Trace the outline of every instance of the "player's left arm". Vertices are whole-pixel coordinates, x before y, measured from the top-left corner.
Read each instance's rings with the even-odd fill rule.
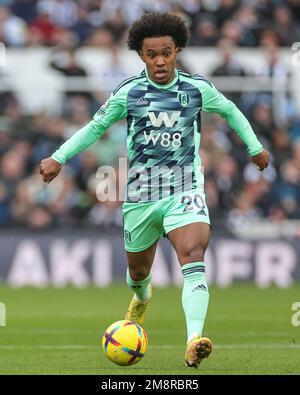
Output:
[[[240,137],[247,147],[248,152],[257,168],[262,171],[269,165],[269,152],[261,145],[249,122],[242,112],[237,107],[233,102],[229,100],[221,93],[208,81],[201,81],[202,106],[202,110],[208,112],[218,113],[226,120],[229,125]]]

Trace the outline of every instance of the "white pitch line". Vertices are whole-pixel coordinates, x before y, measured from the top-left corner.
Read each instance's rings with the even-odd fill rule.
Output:
[[[214,345],[214,349],[300,349],[300,344],[224,344]],[[0,350],[21,349],[39,349],[58,350],[79,349],[77,350],[88,349],[99,349],[101,346],[67,345],[43,345],[33,346],[11,345],[0,345]],[[148,347],[151,349],[177,349],[184,348],[184,346],[168,344],[162,345],[152,346]]]
[[[99,347],[95,346],[91,346],[75,345],[63,345],[57,346],[49,345],[31,346],[11,345],[2,345],[4,346],[0,346],[0,350],[3,349],[3,350],[18,349],[47,349],[52,350],[50,349],[57,350],[55,349],[60,350],[79,349],[77,350],[86,349],[95,349]]]
[[[229,344],[225,345],[216,345],[215,348],[226,349],[275,349],[298,349],[300,348],[300,344]]]
[[[220,344],[218,345],[214,345],[213,348],[216,349],[298,349],[300,348],[300,344],[226,344],[222,345]],[[165,349],[182,348],[182,346],[174,345],[163,345],[159,346],[149,346],[149,348],[158,349]]]
[[[102,336],[104,331],[100,330],[87,330],[65,329],[55,328],[51,329],[43,328],[29,328],[19,329],[17,328],[11,329],[7,327],[3,329],[3,333],[8,334],[19,334],[26,335],[31,334],[64,335],[89,335]],[[282,332],[278,331],[228,331],[228,333],[221,331],[213,331],[208,332],[211,336],[216,335],[228,336],[232,337],[236,336],[245,337],[253,337],[257,336],[268,337],[272,337],[293,336],[294,334],[290,332],[286,331]],[[157,330],[149,330],[149,334],[154,335],[161,335],[170,336],[170,331],[162,330]],[[177,332],[178,335],[182,333]],[[181,334],[184,335],[184,333]]]

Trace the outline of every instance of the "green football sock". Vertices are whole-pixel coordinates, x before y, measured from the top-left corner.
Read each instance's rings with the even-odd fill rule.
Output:
[[[151,271],[149,274],[146,278],[140,281],[134,281],[130,276],[128,268],[126,278],[127,284],[133,291],[138,299],[142,301],[143,300],[147,300],[150,296],[150,291],[149,286],[151,279]]]
[[[182,266],[183,279],[184,281],[182,295],[182,303],[186,319],[188,341],[197,336],[202,336],[203,328],[208,306],[209,298],[208,288],[205,277],[205,266],[203,262],[193,262]]]

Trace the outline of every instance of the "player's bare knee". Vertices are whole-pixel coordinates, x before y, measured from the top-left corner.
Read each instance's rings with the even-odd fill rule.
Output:
[[[179,260],[181,264],[184,264],[196,262],[202,262],[204,261],[204,257],[205,249],[201,246],[190,246],[186,245],[182,250],[178,255],[179,255]]]
[[[146,269],[140,268],[136,269],[133,269],[135,270],[129,269],[130,276],[133,281],[141,281],[145,279],[149,274],[149,273]]]

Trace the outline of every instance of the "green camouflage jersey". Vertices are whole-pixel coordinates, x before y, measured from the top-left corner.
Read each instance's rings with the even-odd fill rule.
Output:
[[[124,118],[127,118],[127,143],[129,162],[129,169],[125,200],[130,201],[153,201],[175,193],[203,187],[204,182],[199,153],[199,148],[201,137],[201,111],[216,113],[220,114],[236,132],[246,144],[250,157],[260,153],[263,149],[248,121],[234,103],[224,97],[214,86],[211,82],[198,75],[190,75],[175,69],[175,79],[167,85],[160,85],[150,80],[146,70],[140,75],[126,80],[116,89],[108,100],[99,110],[90,122],[67,141],[53,154],[52,158],[62,164],[78,153],[92,144],[114,123]]]

